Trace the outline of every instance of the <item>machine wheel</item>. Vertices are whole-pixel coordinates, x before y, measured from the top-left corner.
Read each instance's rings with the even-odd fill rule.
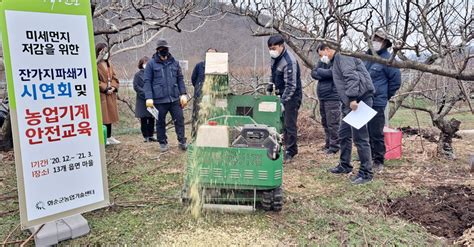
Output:
[[[272,211],[278,212],[282,210],[283,206],[283,192],[281,187],[279,187],[272,190],[264,191],[262,201],[261,200],[262,207],[265,211],[269,211],[274,210]]]
[[[186,186],[184,186],[181,192],[181,202],[183,206],[189,206],[191,203],[191,199],[189,197],[188,190]]]
[[[281,187],[279,187],[273,190],[273,198],[272,207],[274,211],[278,212],[282,210],[283,206],[283,191]]]
[[[269,190],[267,191],[263,191],[263,195],[261,203],[262,207],[265,211],[270,211],[272,210],[273,196],[273,190]]]

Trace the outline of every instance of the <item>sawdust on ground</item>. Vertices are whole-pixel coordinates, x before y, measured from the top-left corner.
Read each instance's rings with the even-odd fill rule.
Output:
[[[231,229],[227,228],[228,229],[209,227],[211,228],[200,228],[188,229],[184,231],[172,231],[166,232],[156,240],[164,246],[283,246],[283,244],[276,240],[270,232],[263,232],[257,229],[253,228],[232,227]]]

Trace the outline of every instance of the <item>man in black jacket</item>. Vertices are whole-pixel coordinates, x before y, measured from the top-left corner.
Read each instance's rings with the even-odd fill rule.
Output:
[[[170,112],[174,123],[180,150],[187,150],[185,134],[184,118],[183,109],[187,103],[186,88],[184,83],[182,71],[178,63],[169,52],[169,46],[166,40],[158,40],[156,53],[146,66],[144,77],[144,90],[146,101],[146,106],[151,107],[155,106],[159,113],[157,123],[157,138],[160,145],[160,149],[163,153],[168,150],[168,145],[166,133],[166,114]]]
[[[333,80],[332,72],[329,64],[326,64],[320,61],[315,69],[314,68],[311,74],[314,79],[318,80],[317,89],[317,95],[319,100],[321,120],[325,133],[325,143],[324,150],[326,154],[335,154],[339,151],[340,147],[339,137],[338,132],[340,124],[340,109],[341,103],[335,86]]]
[[[286,150],[285,153],[285,162],[290,162],[293,157],[298,153],[297,142],[297,123],[298,113],[302,99],[302,86],[300,76],[300,68],[296,59],[292,53],[287,50],[284,44],[284,38],[280,35],[273,35],[268,40],[268,46],[270,55],[272,58],[272,64],[271,69],[272,73],[271,80],[272,84],[267,87],[267,93],[271,93],[274,85],[276,89],[275,93],[280,96],[280,100],[284,109],[284,138]]]
[[[371,107],[373,103],[373,95],[375,91],[371,78],[363,62],[359,59],[342,55],[331,48],[327,44],[321,43],[317,50],[322,62],[332,65],[332,73],[337,92],[342,102],[342,117],[344,117],[352,111],[356,111],[361,100],[366,104]],[[331,173],[340,174],[344,174],[351,173],[353,168],[351,164],[352,146],[352,137],[357,148],[358,155],[361,163],[359,171],[357,175],[350,180],[354,184],[363,184],[369,182],[373,179],[371,150],[368,130],[366,125],[357,130],[342,120],[339,131],[339,135],[341,144],[340,162],[337,166],[329,170]]]

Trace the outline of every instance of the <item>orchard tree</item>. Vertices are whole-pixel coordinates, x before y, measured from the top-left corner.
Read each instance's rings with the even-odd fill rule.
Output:
[[[259,26],[252,30],[254,36],[266,36],[276,33],[282,34],[286,42],[309,69],[313,68],[317,57],[315,49],[320,42],[325,42],[342,54],[399,68],[408,71],[416,71],[418,78],[411,81],[409,85],[403,85],[395,102],[391,115],[392,117],[400,106],[411,107],[403,102],[420,83],[435,86],[432,92],[437,97],[425,97],[433,104],[423,110],[430,114],[433,125],[441,130],[438,152],[452,158],[451,138],[459,128],[460,122],[456,120],[448,121],[444,119],[457,103],[464,100],[472,111],[470,96],[472,88],[467,81],[474,81],[474,70],[472,65],[474,56],[473,42],[474,34],[474,7],[470,1],[456,0],[405,0],[401,1],[341,0],[316,1],[308,0],[287,0],[283,1],[263,0],[234,0],[222,10],[228,13],[247,17]],[[386,60],[375,54],[367,54],[367,50],[373,47],[371,36],[380,27],[386,31],[393,42],[392,56]]]

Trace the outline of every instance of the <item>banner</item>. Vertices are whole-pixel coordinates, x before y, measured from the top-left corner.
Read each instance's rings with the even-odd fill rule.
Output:
[[[103,207],[109,204],[102,124],[94,44],[90,0],[0,0],[0,21],[11,115],[12,120],[18,188],[21,224],[23,228],[40,224]]]

